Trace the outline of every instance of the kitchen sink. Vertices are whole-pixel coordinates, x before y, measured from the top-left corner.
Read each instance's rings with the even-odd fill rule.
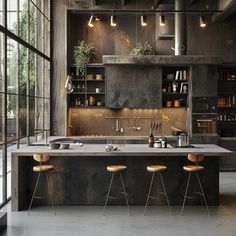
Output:
[[[186,146],[182,146],[180,147],[175,144],[169,144],[174,148],[195,148],[195,146],[191,145]]]

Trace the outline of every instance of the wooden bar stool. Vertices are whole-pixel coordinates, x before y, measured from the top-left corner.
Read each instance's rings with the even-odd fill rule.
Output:
[[[152,172],[152,176],[150,185],[147,197],[144,211],[144,215],[146,215],[146,213],[148,202],[150,198],[157,198],[153,196],[151,196],[151,192],[154,179],[156,173],[159,173],[160,178],[162,185],[163,191],[165,192],[159,192],[160,194],[164,194],[166,198],[167,203],[169,210],[171,216],[172,214],[170,206],[168,197],[165,186],[162,175],[162,171],[163,172],[167,170],[167,166],[163,165],[151,165],[146,167],[148,172]]]
[[[28,211],[28,216],[30,212],[30,211],[33,201],[34,198],[43,199],[43,198],[47,198],[49,197],[44,197],[36,196],[36,193],[38,185],[41,175],[41,173],[44,173],[46,176],[47,183],[49,192],[49,196],[51,200],[52,207],[55,215],[56,215],[54,203],[53,199],[53,195],[51,189],[48,176],[48,172],[54,170],[54,166],[52,165],[48,165],[42,164],[49,161],[49,156],[46,154],[34,154],[33,157],[34,160],[40,163],[36,166],[33,166],[33,171],[38,173],[38,176],[33,193]]]
[[[187,159],[188,157],[188,160],[196,164],[192,165],[189,165],[183,166],[183,170],[189,173],[188,176],[187,184],[185,193],[182,207],[181,214],[182,216],[183,214],[184,208],[185,206],[186,198],[192,198],[189,196],[187,196],[190,182],[191,174],[194,173],[196,177],[201,191],[196,193],[203,197],[208,214],[209,216],[209,211],[208,206],[203,189],[198,172],[204,170],[205,168],[198,163],[204,160],[204,156],[203,154],[189,153]]]
[[[107,166],[107,171],[112,173],[108,191],[106,198],[106,199],[103,211],[103,215],[105,215],[105,212],[109,197],[110,198],[116,198],[118,197],[114,197],[110,196],[111,189],[114,177],[114,176],[116,173],[119,174],[122,187],[123,192],[120,193],[124,194],[129,215],[130,215],[130,212],[129,205],[125,188],[121,172],[126,170],[127,168],[127,166],[123,165],[109,165],[111,166]]]

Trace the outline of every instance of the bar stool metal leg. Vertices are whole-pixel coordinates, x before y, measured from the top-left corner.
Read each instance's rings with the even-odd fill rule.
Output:
[[[113,182],[114,174],[115,174],[113,171],[112,175],[109,186],[108,193],[107,194],[105,203],[103,211],[103,215],[105,215],[105,212],[108,200],[110,194],[111,188]]]
[[[181,215],[183,215],[183,213],[185,205],[187,195],[189,186],[189,184],[191,176],[191,172],[189,172],[189,174],[186,188],[184,199],[181,212]]]
[[[41,174],[40,172],[39,172],[35,186],[31,200],[30,205],[28,211],[28,217],[30,212],[30,211],[33,201],[33,200],[35,196],[35,195],[38,185]]]
[[[49,192],[50,197],[52,206],[54,213],[55,217],[56,215],[55,206],[54,205],[53,196],[50,185],[48,177],[48,175],[46,172],[46,177],[48,186]]]
[[[208,214],[209,216],[209,210],[207,202],[205,196],[202,186],[200,179],[200,178],[197,172],[196,173],[196,174],[198,181],[201,191],[203,197],[206,207]]]
[[[151,192],[152,187],[155,174],[155,172],[153,172],[150,185],[147,197],[144,211],[144,215],[146,215],[146,213],[147,207]]]
[[[126,202],[129,215],[131,215],[130,212],[129,205],[126,192],[125,189],[124,183],[123,180],[121,172],[120,174],[120,178],[123,190],[125,197]]]
[[[165,186],[162,176],[162,175],[163,174],[159,173],[160,174],[160,178],[162,183],[163,189],[166,197],[167,203],[169,210],[171,216],[172,216],[172,212],[170,206],[168,197]]]

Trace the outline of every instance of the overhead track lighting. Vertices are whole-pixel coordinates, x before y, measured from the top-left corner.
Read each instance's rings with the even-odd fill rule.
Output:
[[[93,27],[94,27],[95,16],[93,15],[91,15],[88,23],[88,26],[92,28]]]
[[[160,26],[165,26],[165,17],[162,13],[160,16]]]
[[[205,16],[200,16],[200,27],[204,28],[205,26],[206,28],[207,23],[206,25],[206,20]]]
[[[116,15],[112,14],[111,17],[110,21],[110,25],[113,27],[116,27],[117,25],[117,20]]]
[[[145,27],[146,25],[147,27],[147,16],[145,15],[141,15],[141,26]]]

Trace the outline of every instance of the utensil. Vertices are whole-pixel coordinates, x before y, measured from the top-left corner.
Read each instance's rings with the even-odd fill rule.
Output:
[[[136,130],[136,119],[135,117],[133,123],[134,121],[134,124],[133,129]]]
[[[70,147],[70,143],[61,143],[60,146],[61,149],[69,149]]]
[[[120,131],[119,126],[119,121],[120,120],[116,119],[116,132],[119,132]]]
[[[52,149],[58,149],[60,147],[60,143],[54,142],[49,142],[49,147]]]
[[[188,147],[189,145],[189,137],[187,133],[183,132],[181,134],[177,136],[177,147]]]
[[[141,130],[141,126],[139,126],[139,119],[137,119],[137,125],[136,130],[139,131]]]

